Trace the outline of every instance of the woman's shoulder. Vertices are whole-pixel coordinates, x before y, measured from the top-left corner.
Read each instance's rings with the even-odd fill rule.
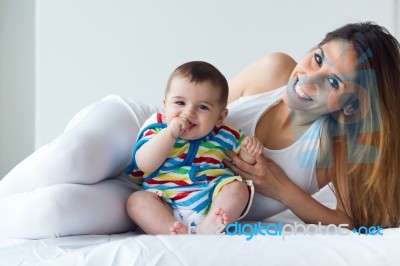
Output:
[[[244,92],[243,96],[252,95],[274,90],[283,86],[287,83],[293,70],[296,65],[296,63],[293,58],[286,54],[282,53],[273,53],[266,56],[255,62],[253,74],[253,78],[249,81],[249,85]]]
[[[285,53],[277,52],[266,55],[248,66],[229,82],[230,88],[230,93],[229,102],[232,102],[242,96],[246,96],[258,94],[274,90],[283,86],[287,83],[292,72],[297,63],[296,63],[294,59]]]

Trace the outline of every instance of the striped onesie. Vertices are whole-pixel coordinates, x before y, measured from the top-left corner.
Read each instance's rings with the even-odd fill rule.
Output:
[[[207,214],[211,206],[211,202],[216,196],[224,185],[236,180],[247,183],[250,194],[250,198],[246,210],[242,216],[246,213],[250,205],[254,190],[251,181],[243,180],[240,176],[236,176],[229,168],[225,168],[222,162],[225,157],[224,151],[227,149],[233,150],[237,155],[240,150],[240,144],[244,137],[243,132],[229,125],[223,124],[213,129],[209,134],[200,139],[188,141],[178,138],[164,163],[154,173],[144,173],[139,170],[136,165],[135,158],[136,151],[145,143],[167,126],[161,113],[155,113],[144,124],[140,132],[136,143],[133,149],[132,163],[126,170],[131,180],[137,184],[141,184],[143,190],[155,193],[166,202],[170,204],[173,209],[190,210],[203,216]]]

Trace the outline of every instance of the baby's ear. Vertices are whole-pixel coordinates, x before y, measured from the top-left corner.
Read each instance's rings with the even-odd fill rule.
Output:
[[[221,125],[227,116],[228,114],[228,108],[227,110],[226,108],[222,110],[220,114],[219,118],[217,122],[217,125]]]

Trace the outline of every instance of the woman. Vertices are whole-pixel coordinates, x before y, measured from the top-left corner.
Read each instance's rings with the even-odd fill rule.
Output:
[[[230,83],[232,101],[242,96],[257,95],[262,98],[262,92],[268,92],[288,82],[282,101],[261,114],[255,112],[246,116],[259,118],[255,130],[255,136],[261,139],[265,147],[274,150],[286,149],[287,156],[291,155],[290,151],[297,151],[295,158],[310,156],[307,162],[302,161],[303,169],[297,169],[290,178],[301,184],[299,173],[304,173],[307,168],[315,169],[314,159],[318,153],[315,175],[320,189],[331,181],[338,200],[337,210],[328,209],[313,199],[296,184],[270,159],[260,155],[255,166],[248,165],[229,152],[235,164],[227,163],[235,172],[245,178],[253,180],[258,193],[275,199],[291,210],[306,223],[341,224],[349,224],[350,228],[364,226],[398,227],[400,220],[400,183],[397,167],[400,161],[400,121],[398,116],[400,96],[400,66],[399,43],[384,28],[367,23],[349,25],[327,34],[326,38],[297,65],[292,59],[284,55],[278,54],[268,57],[250,66]],[[319,152],[299,153],[293,146],[309,131],[322,130]],[[283,170],[290,171],[294,163],[266,148],[264,155],[280,160]],[[243,110],[231,107],[235,112],[231,121],[244,129],[249,128],[240,116]],[[255,104],[258,100],[253,97],[250,103]],[[259,72],[268,74],[261,76]]]
[[[399,44],[385,29],[373,24],[365,23],[348,25],[328,34],[321,44],[297,64],[289,56],[282,54],[272,54],[249,66],[230,82],[230,121],[243,128],[247,134],[252,134],[261,139],[265,147],[264,156],[260,155],[255,166],[247,164],[229,152],[232,162],[225,161],[236,173],[253,180],[258,194],[247,219],[266,218],[286,208],[290,209],[306,223],[340,224],[347,223],[352,227],[375,225],[383,227],[398,227],[400,219],[400,194],[396,167],[400,158],[398,106],[396,102],[400,101],[400,66]],[[130,152],[141,124],[156,108],[130,101],[114,96],[95,104],[78,115],[63,134],[54,141],[38,150],[10,172],[0,183],[0,237],[38,238],[78,234],[105,234],[123,232],[133,228],[125,212],[125,201],[133,190],[123,177],[108,179],[121,173],[130,161]],[[332,181],[338,201],[337,210],[328,209],[313,199],[310,195]]]

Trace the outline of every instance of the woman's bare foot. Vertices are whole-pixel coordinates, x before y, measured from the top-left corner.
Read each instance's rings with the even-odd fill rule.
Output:
[[[197,233],[200,234],[221,234],[223,230],[228,224],[228,217],[225,211],[218,207],[211,211],[210,211],[203,221],[199,226]]]
[[[173,226],[173,227],[170,228],[170,231],[171,235],[184,234],[188,234],[188,229],[186,225],[185,227],[185,225],[178,221],[176,221]]]

